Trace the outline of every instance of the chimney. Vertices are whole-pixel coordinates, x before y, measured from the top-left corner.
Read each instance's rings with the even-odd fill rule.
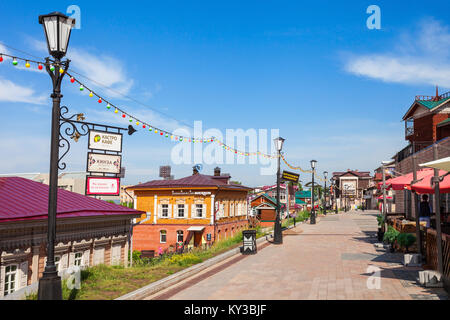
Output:
[[[438,88],[438,86],[436,86],[436,94],[435,98],[432,99],[432,101],[439,101],[440,99]]]
[[[221,169],[218,167],[217,166],[214,170],[214,176],[220,176],[221,174]]]
[[[193,168],[193,175],[195,175],[199,173],[197,168],[195,165]]]

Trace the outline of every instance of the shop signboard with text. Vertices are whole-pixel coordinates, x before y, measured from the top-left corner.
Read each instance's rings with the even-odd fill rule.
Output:
[[[122,152],[122,134],[118,133],[112,133],[104,131],[90,130],[89,135],[89,143],[88,148],[91,149],[102,150],[107,151]]]
[[[86,180],[86,195],[103,195],[116,196],[120,194],[120,178],[102,177],[88,176]]]
[[[102,173],[120,174],[121,170],[121,155],[117,155],[103,154],[89,152],[87,162],[87,172]]]

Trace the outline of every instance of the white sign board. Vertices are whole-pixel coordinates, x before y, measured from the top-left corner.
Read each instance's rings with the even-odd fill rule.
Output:
[[[120,152],[122,151],[122,134],[116,133],[112,133],[101,131],[90,130],[89,135],[89,143],[88,148],[91,149]]]
[[[121,169],[121,155],[96,154],[98,153],[88,153],[87,166],[87,171],[89,172],[104,173],[108,173],[119,174]]]
[[[87,177],[86,186],[86,195],[120,195],[120,178],[92,177]]]

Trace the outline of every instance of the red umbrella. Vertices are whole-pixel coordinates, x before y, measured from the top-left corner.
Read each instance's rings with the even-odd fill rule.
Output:
[[[413,174],[411,171],[411,173],[387,180],[386,183],[388,185],[388,189],[391,188],[398,191],[400,190],[404,190],[406,186],[407,189],[411,189],[411,183],[413,179]],[[434,173],[433,169],[427,168],[419,171],[417,171],[417,180],[423,179],[425,177]]]
[[[392,179],[393,181],[392,177],[391,179],[389,179],[385,181],[387,189],[390,189],[391,185],[390,186]],[[382,189],[381,188],[383,184],[383,182],[379,182],[378,185],[378,189]]]
[[[422,180],[417,183],[412,185],[411,189],[416,191],[419,194],[431,194],[435,192],[434,185],[431,184],[431,180],[434,175],[434,169],[431,169],[431,171],[429,175],[425,176]],[[443,170],[439,170],[439,175],[440,177],[444,176],[443,181],[441,181],[439,185],[440,193],[450,193],[450,175],[445,175],[449,173],[448,172]]]

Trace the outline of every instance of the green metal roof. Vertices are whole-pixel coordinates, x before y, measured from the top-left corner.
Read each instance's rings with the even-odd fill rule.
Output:
[[[417,100],[417,102],[429,109],[431,109],[430,110],[447,101],[450,100],[450,97],[448,98],[437,101],[433,101]]]
[[[438,122],[438,126],[444,125],[448,123],[450,123],[450,118],[447,119],[439,123]]]
[[[299,191],[295,193],[295,197],[298,198],[311,198],[311,190],[305,190],[303,191]]]

